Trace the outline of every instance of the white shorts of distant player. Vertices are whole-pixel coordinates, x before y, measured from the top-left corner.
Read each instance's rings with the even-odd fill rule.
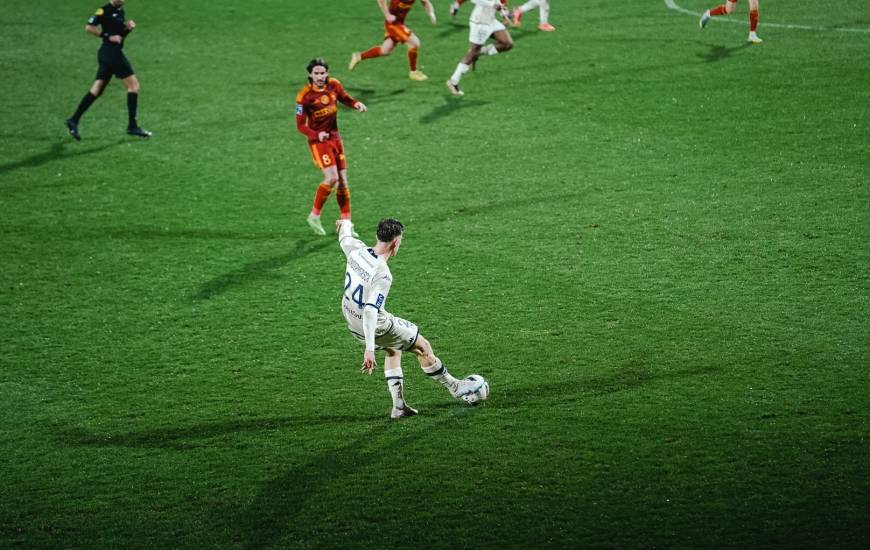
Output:
[[[383,323],[380,323],[376,330],[375,342],[377,349],[391,349],[407,351],[413,346],[419,335],[419,328],[414,323],[388,313]],[[356,331],[349,325],[348,327],[351,333],[359,340],[365,344],[365,338],[363,334]]]
[[[487,39],[496,32],[506,30],[506,27],[500,21],[496,21],[489,24],[484,24],[470,23],[469,42],[478,45],[484,45]]]

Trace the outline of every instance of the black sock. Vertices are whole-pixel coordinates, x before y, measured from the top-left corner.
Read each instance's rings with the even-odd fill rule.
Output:
[[[93,103],[98,97],[94,95],[89,91],[82,99],[76,110],[74,114],[71,118],[77,124],[81,117],[84,113]]]
[[[127,103],[129,119],[128,127],[133,128],[137,127],[137,121],[136,121],[138,101],[138,93],[128,92],[127,97]]]

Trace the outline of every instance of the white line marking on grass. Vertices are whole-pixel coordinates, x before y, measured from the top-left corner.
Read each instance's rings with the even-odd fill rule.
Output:
[[[760,27],[771,27],[815,31],[831,31],[861,33],[870,33],[870,28],[847,28],[825,27],[790,24],[759,22]],[[676,0],[664,0],[665,5],[670,9],[681,13],[701,17],[701,13],[691,11],[683,8],[676,3]],[[743,18],[738,19],[717,17],[713,20],[735,23],[746,24]]]

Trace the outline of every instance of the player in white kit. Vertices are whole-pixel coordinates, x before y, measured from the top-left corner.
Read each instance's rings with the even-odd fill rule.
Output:
[[[496,14],[499,13],[509,20],[510,16],[508,9],[501,0],[472,0],[475,6],[471,13],[469,21],[469,37],[470,47],[457,66],[453,74],[446,84],[453,95],[460,96],[464,95],[459,86],[462,75],[466,73],[482,54],[493,55],[510,50],[513,46],[513,41],[504,24],[497,20]],[[494,38],[495,44],[484,45],[490,36]]]
[[[539,22],[538,29],[542,31],[551,32],[557,30],[549,22],[549,0],[529,0],[520,6],[514,9],[513,16],[512,25],[516,27],[520,27],[522,15],[535,8],[539,8]]]
[[[362,241],[353,237],[353,224],[348,220],[337,220],[336,225],[339,243],[347,258],[344,291],[342,299],[342,312],[352,334],[366,345],[361,372],[371,375],[376,365],[375,349],[385,350],[384,373],[392,399],[391,419],[416,415],[418,413],[404,401],[401,355],[404,350],[415,354],[421,367],[426,374],[441,383],[457,400],[481,387],[483,382],[455,379],[447,370],[439,358],[435,356],[430,343],[420,334],[417,325],[388,313],[385,308],[385,302],[392,284],[392,277],[387,264],[388,259],[397,254],[402,242],[404,226],[397,220],[387,218],[380,221],[377,227],[377,244],[370,248]]]

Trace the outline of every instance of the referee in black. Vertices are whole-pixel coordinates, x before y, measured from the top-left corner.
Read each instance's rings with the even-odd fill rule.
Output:
[[[151,137],[152,133],[139,127],[136,118],[140,85],[131,65],[123,52],[123,45],[127,37],[136,27],[134,20],[126,21],[123,8],[124,0],[110,0],[107,4],[97,10],[89,19],[85,31],[103,40],[98,53],[99,66],[95,81],[80,103],[74,114],[64,122],[74,140],[82,140],[78,128],[79,120],[85,112],[102,93],[113,76],[120,78],[127,88],[127,102],[129,119],[127,130],[128,134],[145,138]]]

